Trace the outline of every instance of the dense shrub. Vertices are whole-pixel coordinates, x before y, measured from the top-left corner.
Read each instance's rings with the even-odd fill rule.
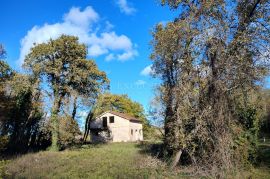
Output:
[[[79,129],[79,127],[76,121],[70,117],[62,117],[60,118],[59,131],[59,143],[60,149],[64,149],[69,146],[76,143],[76,136],[81,135],[81,133]]]

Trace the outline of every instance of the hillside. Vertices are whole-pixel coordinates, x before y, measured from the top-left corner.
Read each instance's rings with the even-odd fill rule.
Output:
[[[87,145],[80,149],[68,150],[61,152],[41,152],[33,154],[28,154],[11,161],[10,160],[5,168],[5,177],[18,178],[135,178],[143,178],[152,176],[154,177],[161,176],[168,177],[168,175],[173,176],[172,173],[165,172],[165,167],[159,162],[153,158],[141,153],[141,151],[137,144],[129,143],[117,143],[119,144],[95,145]]]
[[[41,152],[33,154],[28,154],[6,162],[5,166],[3,166],[4,162],[2,162],[2,168],[0,165],[0,172],[2,170],[2,174],[4,178],[193,178],[194,176],[189,177],[178,169],[170,170],[166,167],[164,163],[145,153],[142,146],[134,143],[114,143],[116,144],[93,145],[86,145],[79,149],[68,150],[60,152]],[[259,169],[252,169],[251,172],[242,172],[241,174],[237,174],[232,178],[246,178],[250,177],[255,178],[270,178],[269,165],[269,152],[270,145],[265,144],[261,146],[264,163]]]

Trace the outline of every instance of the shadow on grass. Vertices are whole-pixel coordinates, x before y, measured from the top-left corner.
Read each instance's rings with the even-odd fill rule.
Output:
[[[64,150],[79,150],[84,149],[97,148],[101,148],[101,147],[109,144],[110,143],[102,142],[95,143],[91,142],[83,142],[81,143],[73,144],[65,148]]]
[[[32,154],[37,153],[42,151],[46,151],[46,149],[29,149],[29,150],[21,152],[22,151],[16,152],[7,150],[3,152],[0,152],[0,161],[3,160],[11,160],[27,154],[31,154],[30,153]]]
[[[157,158],[161,160],[164,160],[164,147],[163,143],[156,143],[145,141],[143,141],[136,145],[136,148],[137,146],[140,150],[138,151],[142,154],[150,155],[151,156]]]
[[[258,152],[259,157],[258,155],[259,161],[259,165],[262,166],[270,168],[270,140],[267,140],[269,141],[263,143],[263,142],[259,144],[259,154]]]
[[[99,143],[85,142],[86,143],[81,142],[78,142],[71,144],[64,147],[65,148],[60,148],[60,150],[58,151],[73,150],[89,149],[94,148],[101,148],[101,147],[109,144],[104,142],[103,143]],[[31,154],[38,153],[44,151],[48,151],[49,149],[48,147],[47,149],[31,150],[29,150],[25,152],[11,152],[7,151],[0,153],[0,161],[3,160],[11,160],[27,154]]]

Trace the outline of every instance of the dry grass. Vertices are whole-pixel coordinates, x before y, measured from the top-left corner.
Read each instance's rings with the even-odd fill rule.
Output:
[[[167,178],[174,175],[173,173],[167,172],[166,166],[157,159],[142,154],[137,144],[131,143],[118,143],[116,144],[99,145],[91,146],[92,145],[85,146],[81,149],[59,152],[41,152],[33,154],[29,154],[19,157],[8,164],[5,168],[6,171],[5,178],[79,178]]]
[[[141,178],[207,178],[196,175],[188,175],[192,169],[186,168],[171,170],[166,166],[166,164],[155,157],[143,152],[142,147],[134,143],[114,143],[116,144],[92,145],[86,145],[78,149],[68,150],[61,152],[50,152],[48,151],[24,155],[7,162],[0,162],[0,179],[1,177],[1,173],[4,178],[73,178]],[[228,176],[228,178],[270,178],[270,165],[269,167],[266,159],[259,168],[254,169],[237,173],[233,176]],[[261,151],[263,151],[262,155],[269,157],[270,153],[270,145],[264,145]]]

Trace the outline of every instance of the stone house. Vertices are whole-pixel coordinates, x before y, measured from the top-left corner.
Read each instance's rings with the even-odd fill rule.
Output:
[[[113,111],[107,111],[100,115],[93,121],[90,123],[91,139],[94,142],[119,142],[138,141],[142,141],[143,139],[143,133],[142,122],[134,117],[127,114],[117,112]]]

